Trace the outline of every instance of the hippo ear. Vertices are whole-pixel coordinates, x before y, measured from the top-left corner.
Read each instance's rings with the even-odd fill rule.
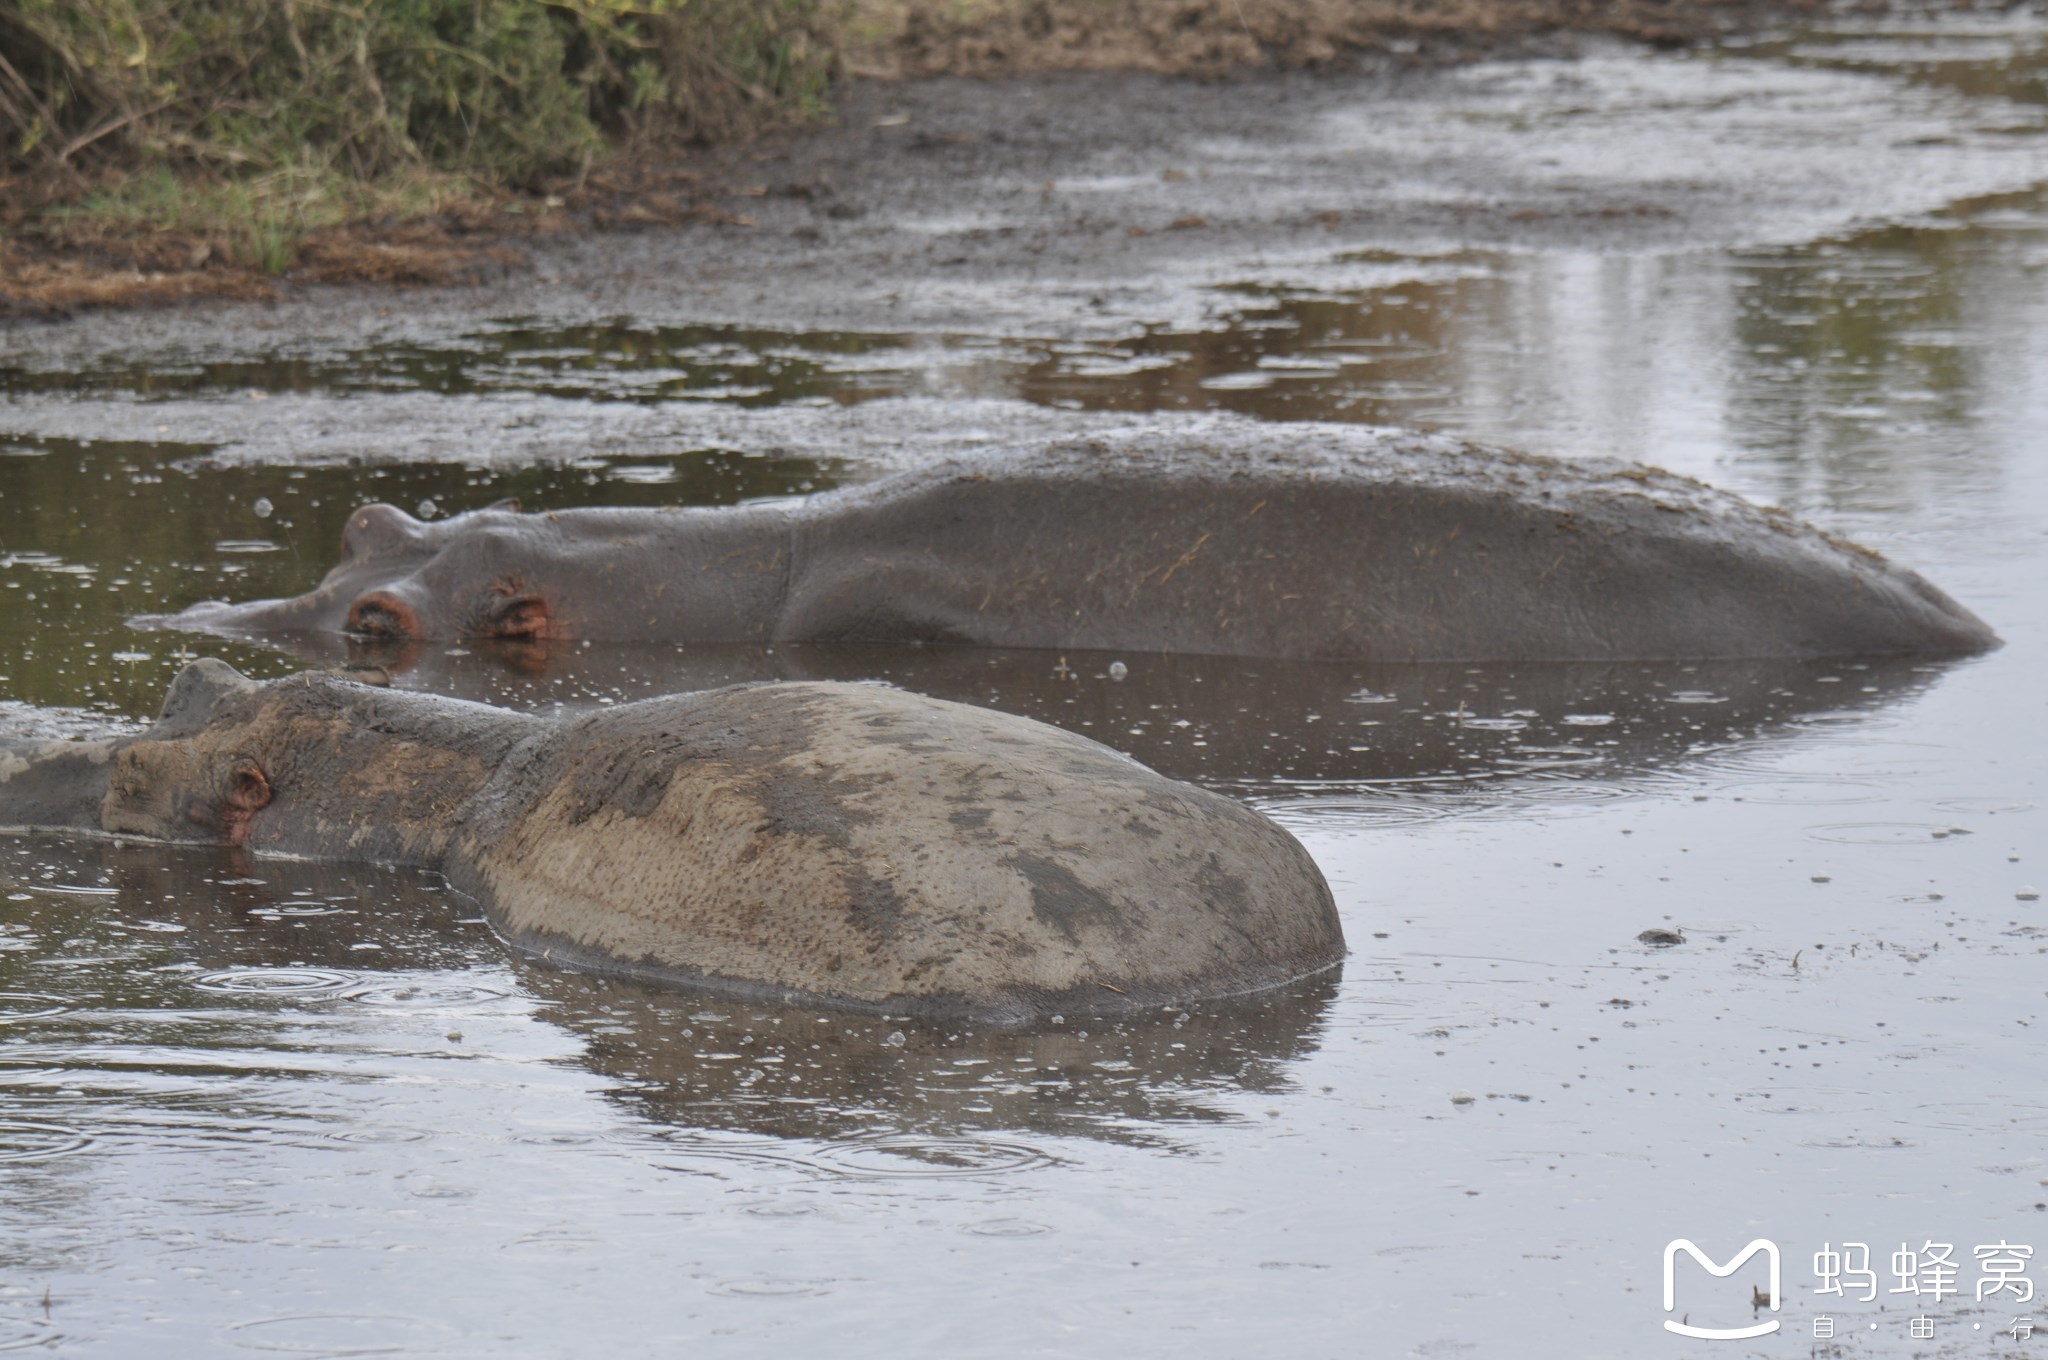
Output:
[[[344,560],[401,550],[417,542],[425,528],[420,521],[396,507],[383,503],[373,503],[359,508],[349,516],[341,537],[341,554]]]
[[[154,734],[158,739],[189,735],[204,727],[219,700],[229,694],[256,687],[256,683],[219,659],[205,658],[187,665],[173,681],[167,692]]]
[[[521,512],[522,502],[518,497],[505,497],[489,504],[485,509],[495,511],[504,511],[516,514]]]

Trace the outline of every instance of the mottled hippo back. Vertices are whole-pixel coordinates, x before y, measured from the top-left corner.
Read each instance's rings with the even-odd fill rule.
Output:
[[[631,704],[567,723],[512,758],[474,806],[449,871],[485,903],[498,930],[516,945],[563,962],[759,995],[800,998],[885,1011],[1015,1022],[1054,1013],[1115,1011],[1249,991],[1328,968],[1343,956],[1342,935],[1328,889],[1310,857],[1283,829],[1233,801],[1166,778],[1096,743],[1023,719],[872,686],[801,683],[749,686]]]

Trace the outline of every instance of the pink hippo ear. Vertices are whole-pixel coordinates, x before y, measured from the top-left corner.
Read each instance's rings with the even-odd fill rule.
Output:
[[[344,528],[341,539],[341,554],[345,560],[388,552],[417,541],[424,527],[421,522],[394,506],[383,503],[374,503],[362,507],[352,513]]]
[[[261,767],[253,758],[243,757],[236,761],[230,773],[225,802],[233,813],[252,814],[265,806],[271,801],[272,791],[267,776]]]

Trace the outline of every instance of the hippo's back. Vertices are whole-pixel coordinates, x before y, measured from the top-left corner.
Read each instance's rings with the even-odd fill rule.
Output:
[[[571,724],[507,770],[474,825],[456,876],[485,900],[495,925],[516,945],[568,962],[742,992],[900,1012],[1017,1021],[1057,1012],[1114,1011],[1253,990],[1318,971],[1340,960],[1344,944],[1328,889],[1308,854],[1281,828],[1231,800],[1163,777],[1100,745],[1032,721],[874,686],[803,683],[748,686],[623,706]]]
[[[791,640],[950,640],[996,645],[1398,661],[1688,658],[1971,652],[1996,643],[1986,625],[1916,575],[1776,513],[1670,473],[1617,463],[1568,463],[1401,432],[1314,424],[1254,429],[1232,424],[1215,436],[1144,434],[1076,441],[904,474],[815,502],[798,523],[795,572],[777,636]]]

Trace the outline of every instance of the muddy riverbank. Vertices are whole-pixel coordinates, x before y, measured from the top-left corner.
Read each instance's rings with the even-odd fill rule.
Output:
[[[626,148],[582,174],[516,189],[478,185],[446,210],[345,222],[308,233],[283,274],[267,273],[228,241],[229,231],[116,222],[75,208],[95,192],[92,179],[0,181],[0,319],[46,319],[96,307],[170,305],[205,298],[275,301],[337,286],[481,284],[527,268],[549,240],[706,223],[745,233],[760,225],[763,192],[815,197],[820,178],[795,178],[805,165],[828,164],[836,171],[825,191],[888,200],[929,168],[929,144],[987,143],[1003,133],[964,107],[949,115],[918,89],[922,77],[994,78],[965,101],[997,111],[1080,97],[1096,110],[1100,125],[1046,151],[1070,159],[1087,151],[1091,132],[1115,140],[1127,108],[1112,79],[1077,89],[1060,77],[1082,72],[1176,78],[1187,86],[1140,87],[1138,106],[1217,99],[1207,85],[1237,86],[1231,105],[1260,100],[1266,75],[1302,70],[1382,81],[1485,59],[1574,56],[1605,43],[1674,48],[1797,24],[1823,8],[1818,0],[1725,0],[1677,6],[1645,0],[1593,5],[1580,0],[1467,0],[1447,5],[1388,0],[1363,5],[1316,0],[1260,4],[1069,0],[961,5],[865,0],[842,8],[831,23],[848,76],[822,129],[799,129],[721,153],[657,147]],[[905,101],[924,108],[924,123],[897,136],[849,144],[842,134],[900,116],[875,109]],[[115,167],[98,173],[113,181],[131,172]],[[780,184],[762,184],[762,174],[777,170]]]

